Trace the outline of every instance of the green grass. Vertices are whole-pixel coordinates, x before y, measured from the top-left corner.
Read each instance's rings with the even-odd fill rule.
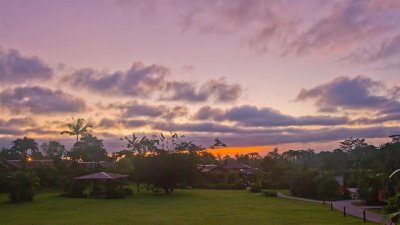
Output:
[[[224,224],[235,225],[255,225],[260,224],[267,225],[271,224],[284,225],[294,224],[299,225],[331,224],[350,225],[363,224],[361,219],[350,217],[343,217],[341,213],[334,211],[330,211],[328,206],[292,200],[264,196],[260,194],[254,194],[244,191],[194,190],[177,190],[172,195],[155,196],[150,193],[144,192],[125,199],[114,200],[98,199],[75,199],[59,197],[56,192],[41,193],[35,196],[35,202],[14,204],[6,203],[7,195],[0,195],[0,225],[61,225],[65,224],[72,225],[86,224],[87,225],[109,225],[140,224],[165,225],[169,224],[178,225],[188,224],[193,225],[220,225]]]

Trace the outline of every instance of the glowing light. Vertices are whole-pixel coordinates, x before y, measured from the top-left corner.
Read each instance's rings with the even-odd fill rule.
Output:
[[[208,151],[215,156],[219,154],[219,155],[223,156],[228,155],[233,156],[238,153],[239,154],[245,154],[253,152],[257,152],[261,155],[264,155],[273,150],[273,147],[271,146],[246,146],[244,147],[230,147],[215,149],[209,149]]]

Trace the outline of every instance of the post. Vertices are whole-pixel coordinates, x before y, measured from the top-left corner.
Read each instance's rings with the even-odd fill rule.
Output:
[[[366,223],[366,211],[364,209],[363,214],[363,222]]]
[[[322,203],[323,203],[324,206],[325,204],[325,200],[324,199]]]
[[[333,203],[331,201],[330,206],[331,212],[333,209]]]
[[[345,218],[346,216],[346,207],[344,205],[343,210],[343,214]]]

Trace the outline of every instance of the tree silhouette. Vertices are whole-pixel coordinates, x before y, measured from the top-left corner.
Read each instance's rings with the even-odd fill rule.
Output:
[[[19,153],[20,154],[22,159],[26,159],[29,157],[27,156],[32,156],[35,158],[39,158],[40,153],[38,147],[38,145],[35,140],[30,138],[25,137],[22,139],[18,138],[12,142],[12,150]],[[29,149],[31,151],[30,154],[28,153]]]
[[[79,117],[76,121],[72,116],[72,123],[70,123],[66,124],[68,128],[68,130],[63,130],[65,131],[60,132],[60,134],[67,134],[73,136],[77,135],[76,136],[76,142],[77,144],[79,140],[79,136],[90,132],[89,128],[92,128],[92,125],[88,123],[86,123],[84,119],[80,118]]]

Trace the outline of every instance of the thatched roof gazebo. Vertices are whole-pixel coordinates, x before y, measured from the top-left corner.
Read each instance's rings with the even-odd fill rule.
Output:
[[[99,173],[94,173],[78,177],[72,178],[75,180],[105,180],[125,178],[129,176],[130,175],[124,175],[115,173],[105,172],[97,172]]]
[[[118,198],[122,197],[126,194],[124,190],[129,189],[123,187],[125,182],[120,180],[127,177],[130,175],[125,175],[121,174],[106,172],[99,172],[77,177],[73,178],[73,180],[82,181],[93,181],[93,191],[89,194],[95,197]]]

